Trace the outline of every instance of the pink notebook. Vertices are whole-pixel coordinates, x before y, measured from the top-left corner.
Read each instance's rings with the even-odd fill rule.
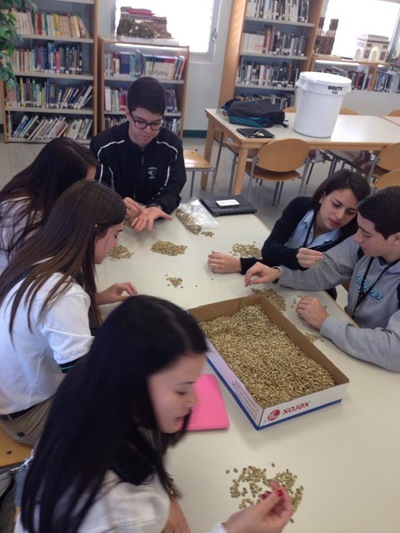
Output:
[[[229,427],[229,421],[222,396],[216,376],[209,374],[200,375],[200,379],[196,382],[195,387],[198,397],[198,402],[194,409],[189,423],[188,430],[224,429]]]

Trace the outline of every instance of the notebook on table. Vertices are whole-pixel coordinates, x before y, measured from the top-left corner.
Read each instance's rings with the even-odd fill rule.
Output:
[[[235,215],[256,213],[257,209],[242,195],[233,195],[229,196],[207,196],[200,198],[201,203],[210,211],[213,216]]]
[[[200,376],[195,385],[198,401],[192,413],[189,424],[188,429],[194,431],[198,430],[217,429],[225,429],[229,427],[229,421],[224,402],[219,386],[218,380],[216,376],[212,374],[205,374]]]

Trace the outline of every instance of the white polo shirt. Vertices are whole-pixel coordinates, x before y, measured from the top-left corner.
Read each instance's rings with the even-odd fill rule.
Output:
[[[0,414],[10,414],[26,409],[50,398],[56,391],[64,376],[59,365],[73,361],[87,354],[93,339],[90,332],[88,314],[90,298],[80,285],[74,282],[64,294],[47,311],[42,320],[38,317],[44,300],[61,275],[56,272],[42,287],[33,301],[30,315],[32,331],[29,330],[26,302],[22,299],[15,316],[12,338],[9,332],[10,314],[13,297],[20,283],[15,286],[0,307]]]

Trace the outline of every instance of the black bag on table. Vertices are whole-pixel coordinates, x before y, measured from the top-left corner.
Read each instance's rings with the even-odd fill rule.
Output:
[[[275,125],[280,125],[287,127],[285,120],[285,112],[277,106],[273,104],[268,100],[240,101],[241,100],[232,99],[224,104],[222,107],[224,114],[228,116],[230,123],[248,126],[269,128]]]

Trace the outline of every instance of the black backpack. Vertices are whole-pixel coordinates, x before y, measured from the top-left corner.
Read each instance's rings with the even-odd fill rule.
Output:
[[[251,127],[262,127],[267,128],[277,124],[287,127],[287,123],[285,121],[285,113],[279,106],[272,104],[269,100],[261,99],[250,101],[244,101],[233,99],[225,103],[222,107],[224,114],[228,116],[230,123],[243,125]]]

